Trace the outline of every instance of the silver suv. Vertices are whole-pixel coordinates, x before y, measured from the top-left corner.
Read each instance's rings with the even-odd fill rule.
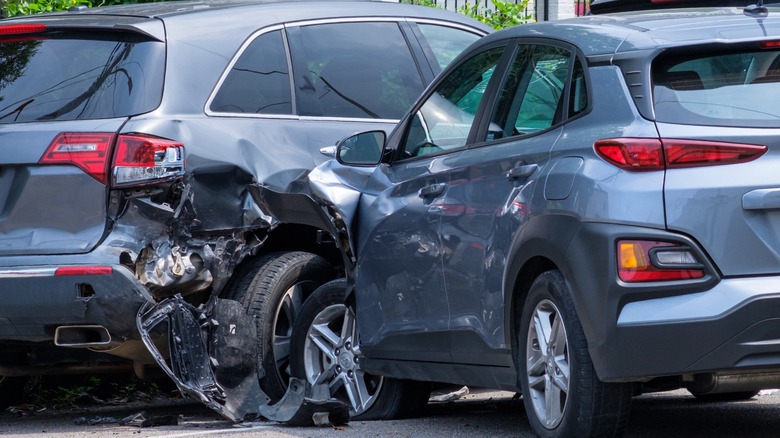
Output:
[[[287,385],[290,333],[299,308],[314,288],[344,272],[341,256],[330,234],[310,224],[275,220],[264,214],[264,199],[255,198],[248,187],[261,185],[282,190],[327,158],[319,150],[356,131],[370,129],[391,130],[428,83],[462,50],[490,29],[462,15],[431,8],[378,2],[263,1],[217,0],[127,5],[0,20],[0,308],[0,399],[18,396],[8,376],[115,369],[123,363],[141,373],[155,362],[141,341],[135,318],[140,307],[178,294],[195,306],[217,298],[233,298],[255,319],[265,375],[262,388],[273,398],[281,397]]]
[[[760,389],[780,387],[780,133],[780,9],[756,7],[665,11],[592,17],[526,25],[488,35],[465,51],[430,87],[388,138],[383,132],[363,132],[342,141],[336,156],[351,172],[332,162],[316,168],[308,178],[305,193],[328,213],[355,263],[346,279],[321,287],[304,306],[293,333],[293,375],[313,384],[327,381],[334,395],[362,401],[361,410],[383,405],[400,381],[408,388],[423,382],[444,382],[521,392],[530,424],[540,437],[620,436],[626,425],[633,394],[684,387],[702,401],[751,399]]]

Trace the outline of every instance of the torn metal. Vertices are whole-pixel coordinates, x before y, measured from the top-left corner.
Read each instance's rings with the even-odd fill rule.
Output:
[[[349,418],[349,405],[330,397],[329,389],[323,385],[312,387],[307,381],[292,379],[284,397],[274,405],[258,384],[266,372],[258,366],[256,322],[238,302],[218,297],[238,262],[263,244],[263,234],[280,223],[310,225],[331,234],[341,250],[347,275],[351,275],[355,260],[349,224],[357,209],[360,193],[331,175],[334,162],[326,162],[322,171],[318,170],[293,182],[283,191],[256,184],[246,186],[265,228],[256,226],[256,232],[238,231],[227,235],[193,236],[192,225],[197,222],[189,184],[183,186],[175,209],[163,204],[151,205],[147,202],[139,201],[148,210],[154,207],[158,214],[167,214],[166,232],[141,250],[133,265],[136,274],[157,302],[148,302],[139,310],[136,321],[142,340],[156,362],[185,395],[200,401],[226,418],[238,422],[259,417],[295,425],[307,425],[324,416],[333,424],[345,424]],[[202,291],[209,295],[193,301],[189,296]]]
[[[326,385],[311,386],[307,381],[292,379],[285,395],[278,403],[271,405],[270,400],[259,386],[259,381],[265,374],[258,364],[255,323],[237,301],[217,299],[207,306],[195,307],[177,295],[156,305],[145,305],[138,314],[138,324],[144,342],[164,372],[175,382],[182,393],[200,401],[226,418],[236,422],[251,420],[261,416],[267,419],[294,425],[311,425],[316,417],[327,415],[331,424],[346,424],[349,419],[349,407],[343,402],[330,398]],[[169,357],[164,356],[158,348],[158,344],[167,344],[169,349]],[[167,342],[160,342],[159,337],[167,333]]]

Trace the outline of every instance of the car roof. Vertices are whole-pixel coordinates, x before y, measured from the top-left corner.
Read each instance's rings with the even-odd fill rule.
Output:
[[[561,40],[579,47],[586,56],[608,55],[635,51],[656,50],[686,45],[704,44],[716,42],[729,43],[760,40],[775,36],[780,37],[780,8],[768,7],[768,14],[754,15],[747,14],[740,8],[708,8],[663,10],[621,13],[606,15],[588,16],[571,19],[528,24],[500,31],[483,38],[482,45],[505,38],[520,37],[543,37]]]
[[[258,28],[268,25],[292,21],[360,17],[403,17],[444,20],[462,24],[488,32],[490,28],[463,15],[434,8],[374,0],[197,0],[130,4],[76,9],[65,12],[32,15],[2,20],[2,24],[14,21],[40,21],[52,24],[65,25],[85,25],[98,26],[102,23],[109,25],[114,22],[140,22],[146,20],[162,20],[169,23],[174,22],[182,24],[190,22],[202,25],[208,15],[209,25],[228,28],[238,23],[248,21],[240,17],[250,18],[254,27]]]

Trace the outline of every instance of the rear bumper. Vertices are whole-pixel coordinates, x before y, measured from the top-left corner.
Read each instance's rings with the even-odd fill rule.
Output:
[[[73,259],[80,257],[70,256],[62,259],[63,263],[54,265],[59,258],[51,258],[48,266],[0,266],[0,327],[0,341],[28,341],[32,342],[53,341],[58,327],[67,326],[103,326],[110,335],[110,342],[120,342],[130,339],[139,339],[135,318],[140,306],[151,298],[129,269],[119,264],[98,264],[92,256],[75,264]],[[81,268],[85,266],[102,266],[102,273],[89,273],[57,272],[57,268]]]
[[[715,372],[737,373],[754,369],[780,369],[780,276],[721,279],[698,245],[685,237],[664,231],[617,225],[584,223],[571,244],[567,259],[579,261],[571,264],[565,273],[589,344],[589,350],[599,378],[604,381],[640,381],[662,376]],[[709,274],[698,280],[626,284],[617,279],[615,256],[616,241],[622,238],[633,238],[677,241],[694,249],[699,259],[704,261]]]

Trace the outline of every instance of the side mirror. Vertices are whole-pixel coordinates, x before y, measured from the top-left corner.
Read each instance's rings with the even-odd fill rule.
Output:
[[[339,163],[347,165],[366,166],[372,166],[377,165],[381,161],[385,145],[386,135],[384,131],[368,131],[352,135],[343,139],[337,144],[336,153],[336,157]]]

